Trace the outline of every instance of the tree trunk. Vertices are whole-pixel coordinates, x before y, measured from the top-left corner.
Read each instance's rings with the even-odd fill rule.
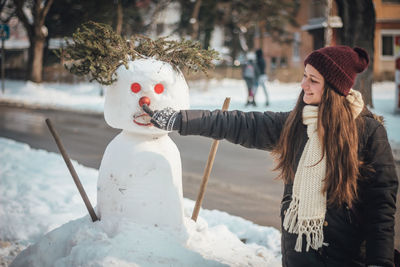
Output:
[[[117,6],[117,16],[116,33],[120,35],[121,35],[122,31],[123,21],[123,16],[122,1],[118,1]]]
[[[40,83],[42,82],[43,62],[43,54],[44,50],[45,40],[44,38],[36,38],[33,40],[31,40],[31,45],[33,54],[32,57],[32,63],[30,67],[30,69],[29,80],[30,80],[36,83]]]
[[[263,50],[264,48],[264,42],[265,26],[265,21],[261,21],[256,24],[259,29],[259,48]]]
[[[365,104],[373,108],[372,97],[373,67],[374,57],[374,35],[376,18],[374,6],[372,0],[355,0],[351,1],[341,0],[336,0],[338,6],[339,14],[343,22],[343,27],[340,34],[341,38],[341,44],[353,47],[357,46],[363,48],[368,52],[370,59],[369,67],[362,73],[358,75],[353,89],[359,90],[362,93]]]
[[[47,29],[44,25],[45,19],[52,4],[54,0],[46,0],[48,1],[36,0],[32,1],[32,6],[28,7],[31,13],[34,21],[30,21],[26,15],[24,9],[26,9],[25,5],[26,0],[13,0],[16,8],[15,11],[18,18],[24,26],[29,38],[30,44],[28,52],[28,69],[27,78],[32,81],[38,83],[42,83],[43,61],[44,48],[47,34]]]
[[[191,39],[193,40],[197,40],[198,38],[199,30],[199,26],[198,17],[202,1],[203,0],[197,0],[194,7],[191,18],[192,28]]]

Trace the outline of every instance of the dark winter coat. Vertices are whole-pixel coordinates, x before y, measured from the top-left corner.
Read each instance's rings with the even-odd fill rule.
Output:
[[[256,53],[256,63],[258,67],[260,74],[265,74],[266,64],[266,63],[263,57],[262,52],[261,50],[257,50]]]
[[[391,150],[384,126],[372,117],[368,110],[361,113],[365,122],[364,130],[360,133],[359,154],[360,159],[373,167],[374,171],[364,172],[364,179],[360,179],[359,186],[359,203],[350,209],[346,206],[338,208],[327,208],[324,226],[324,242],[329,244],[317,251],[312,249],[308,252],[299,253],[294,251],[297,235],[289,233],[282,228],[282,258],[283,266],[358,266],[372,265],[385,266],[393,266],[394,236],[394,220],[396,197],[398,182]],[[247,112],[233,111],[229,112],[213,111],[188,110],[182,111],[178,126],[180,135],[198,135],[226,140],[246,147],[267,150],[272,150],[277,143],[289,112]],[[281,206],[281,214],[282,220],[292,198],[292,184],[286,184]],[[306,126],[303,127],[303,149],[307,140]],[[293,167],[296,171],[302,151],[298,151],[297,161],[293,163]]]

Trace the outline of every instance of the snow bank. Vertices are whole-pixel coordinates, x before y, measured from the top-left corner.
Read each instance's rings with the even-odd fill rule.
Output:
[[[33,243],[39,242],[22,253],[14,265],[25,264],[32,266],[100,266],[134,266],[133,262],[142,266],[155,266],[169,263],[173,266],[220,266],[224,264],[235,266],[235,264],[259,266],[280,266],[280,234],[277,229],[257,225],[242,218],[219,211],[201,209],[197,224],[189,219],[195,202],[184,198],[185,224],[188,230],[187,236],[180,237],[158,227],[144,227],[119,218],[116,223],[91,222],[84,205],[60,155],[40,150],[32,149],[27,145],[4,138],[0,138],[0,218],[0,238],[1,242],[0,255],[3,261],[11,261],[15,255],[25,247]],[[78,164],[72,161],[91,202],[96,204],[96,187],[98,171]]]

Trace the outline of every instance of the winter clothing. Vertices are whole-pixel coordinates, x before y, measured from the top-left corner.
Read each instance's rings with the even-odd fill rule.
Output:
[[[262,50],[260,49],[259,48],[256,52],[256,62],[260,72],[260,74],[265,74],[266,64],[265,59],[264,61]]]
[[[248,62],[242,66],[242,76],[246,83],[248,91],[248,95],[247,104],[251,104],[255,105],[254,97],[255,95],[255,90],[257,86],[258,88],[258,79],[260,74],[257,66],[253,60],[248,60]]]
[[[254,95],[256,95],[259,84],[262,88],[264,92],[266,99],[266,104],[268,107],[269,103],[269,98],[267,89],[266,84],[268,78],[265,72],[266,68],[266,63],[263,57],[263,54],[261,49],[257,49],[259,50],[256,50],[256,63],[260,73],[258,80],[257,86],[256,86],[254,91]]]
[[[307,130],[308,140],[302,153],[294,180],[293,198],[287,211],[284,218],[283,226],[286,231],[297,234],[297,239],[295,249],[298,253],[302,251],[303,235],[305,235],[306,251],[309,251],[310,247],[317,250],[323,246],[323,226],[326,210],[326,193],[323,193],[324,177],[326,170],[326,159],[322,153],[322,146],[317,132],[318,110],[318,106],[306,105],[303,110],[303,124],[307,126]]]
[[[323,226],[324,241],[327,245],[317,250],[313,249],[306,251],[306,241],[302,245],[302,252],[296,252],[295,247],[298,235],[290,233],[282,227],[282,261],[284,266],[361,266],[370,265],[393,266],[394,220],[396,197],[398,182],[391,151],[383,125],[374,119],[368,111],[364,110],[361,116],[365,123],[359,134],[359,156],[362,161],[372,166],[374,171],[362,170],[362,178],[358,180],[359,200],[350,210],[347,206],[336,208],[327,206]],[[225,139],[233,143],[247,147],[268,150],[272,150],[277,144],[289,112],[266,112],[216,111],[187,110],[179,112],[174,128],[179,130],[180,135],[199,135],[219,139]],[[284,194],[281,206],[281,216],[283,219],[293,198],[293,184],[285,184]],[[307,142],[307,127],[302,124],[302,134],[298,136],[302,141],[302,149],[297,152],[297,160],[291,164],[296,173],[302,153]]]
[[[306,245],[306,252],[310,247],[317,250],[323,246],[323,226],[326,210],[326,193],[323,193],[324,179],[326,171],[326,158],[322,154],[322,145],[319,138],[317,130],[318,114],[318,106],[310,105],[304,106],[302,115],[303,119],[303,124],[307,126],[307,130],[308,140],[302,153],[297,170],[295,174],[293,189],[293,199],[284,217],[283,226],[288,232],[297,234],[297,238],[295,250],[300,253],[302,248],[303,235],[305,235]],[[349,95],[345,98],[351,103],[354,119],[358,116],[362,110],[364,104],[361,93],[357,91],[351,90]]]
[[[365,50],[357,47],[353,49],[347,46],[333,46],[331,47],[325,47],[314,51],[308,55],[304,62],[304,65],[310,64],[311,65],[318,70],[325,79],[327,83],[331,85],[335,91],[342,95],[347,96],[355,81],[357,73],[360,73],[367,68],[369,61],[369,56]]]

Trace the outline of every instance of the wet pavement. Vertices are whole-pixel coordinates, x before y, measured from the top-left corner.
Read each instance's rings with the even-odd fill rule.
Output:
[[[221,140],[216,156],[203,203],[203,207],[209,209],[217,209],[246,218],[258,224],[273,226],[278,229],[280,228],[279,214],[280,200],[283,188],[281,181],[274,180],[276,173],[271,172],[273,161],[268,152],[244,148]],[[0,104],[0,136],[5,137],[29,144],[31,147],[59,153],[58,149],[45,123],[45,118],[50,118],[70,158],[86,166],[98,169],[106,146],[120,131],[110,127],[105,123],[103,115],[54,110],[24,108]],[[184,196],[191,199],[196,199],[212,142],[212,139],[194,136],[183,137],[171,132],[170,136],[177,145],[180,151],[182,160],[183,186]]]

